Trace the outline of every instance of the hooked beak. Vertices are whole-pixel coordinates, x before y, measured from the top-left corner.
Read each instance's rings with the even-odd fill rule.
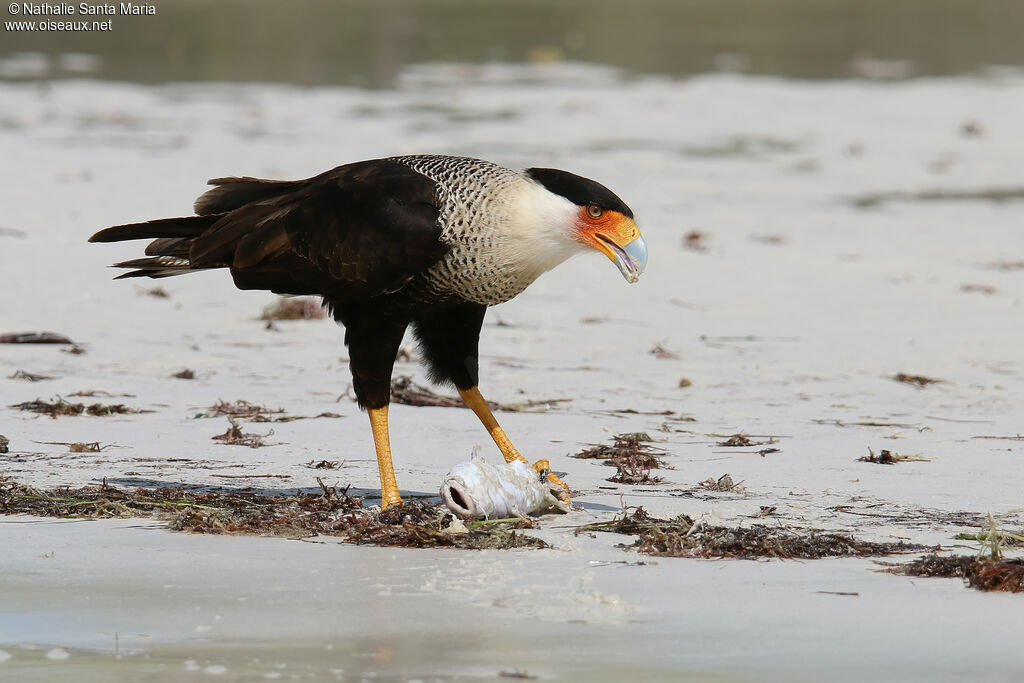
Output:
[[[646,243],[634,223],[632,233],[636,235],[627,242],[621,244],[611,237],[601,233],[594,233],[599,243],[599,249],[611,259],[619,269],[625,279],[630,283],[635,283],[644,271],[647,263],[648,253]]]

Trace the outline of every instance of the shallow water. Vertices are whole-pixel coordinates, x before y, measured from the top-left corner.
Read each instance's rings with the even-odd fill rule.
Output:
[[[112,31],[104,33],[41,33],[5,31],[0,51],[0,79],[90,76],[147,83],[213,81],[259,81],[314,85],[338,84],[377,88],[391,87],[407,66],[433,62],[461,63],[579,61],[622,68],[632,73],[683,76],[718,70],[800,78],[900,78],[977,72],[993,66],[1024,66],[1024,48],[1017,29],[1024,23],[1024,6],[1015,0],[902,0],[898,4],[882,0],[771,0],[666,1],[562,0],[555,2],[513,0],[424,2],[413,0],[312,0],[299,5],[268,0],[180,0],[156,3],[156,16],[115,17]]]

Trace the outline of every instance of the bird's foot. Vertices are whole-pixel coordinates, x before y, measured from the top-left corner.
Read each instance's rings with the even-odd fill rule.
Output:
[[[559,477],[550,471],[549,461],[545,459],[541,459],[531,466],[540,473],[547,473],[547,480],[551,483],[561,488],[563,493],[562,501],[571,506],[571,500],[568,485],[562,481]]]
[[[571,499],[568,485],[564,482],[556,475],[550,472],[549,460],[541,459],[531,465],[538,473],[542,473],[547,472],[547,480],[562,489],[562,501],[571,506]],[[530,466],[529,461],[524,457],[514,448],[510,448],[508,453],[503,452],[506,462],[510,462],[518,460]]]

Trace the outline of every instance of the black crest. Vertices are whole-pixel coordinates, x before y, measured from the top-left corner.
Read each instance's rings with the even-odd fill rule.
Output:
[[[551,192],[565,197],[579,206],[594,204],[603,209],[616,211],[629,218],[633,218],[633,212],[620,198],[604,186],[590,179],[562,170],[546,168],[530,168],[525,171],[526,175],[538,182]]]

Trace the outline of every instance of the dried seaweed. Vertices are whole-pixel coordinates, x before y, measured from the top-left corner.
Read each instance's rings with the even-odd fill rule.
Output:
[[[339,461],[329,461],[325,459],[320,461],[314,461],[312,460],[306,463],[306,467],[313,469],[327,469],[331,470],[338,469],[341,464]]]
[[[942,383],[943,380],[928,377],[921,375],[913,375],[905,373],[899,373],[893,376],[893,379],[898,382],[909,384],[922,388],[931,384]]]
[[[779,443],[775,437],[769,436],[766,441],[757,441],[750,438],[750,436],[742,433],[738,433],[728,436],[725,441],[717,442],[717,446],[729,448],[738,448],[765,445]],[[778,452],[778,449],[768,448],[757,452],[763,456],[768,453]]]
[[[275,433],[272,430],[266,434],[259,434],[243,432],[235,418],[229,418],[230,426],[223,434],[216,435],[210,438],[221,442],[226,445],[239,445],[251,448],[258,448],[270,445],[263,440]]]
[[[697,523],[685,515],[668,520],[651,517],[641,508],[637,508],[632,515],[626,514],[621,518],[607,522],[580,527],[577,531],[601,531],[640,536],[631,547],[641,554],[670,557],[727,558],[818,559],[827,557],[876,556],[920,550],[921,546],[904,543],[878,543],[862,541],[849,536],[816,529],[795,530],[776,526],[753,525],[747,528],[714,526]]]
[[[463,407],[463,402],[459,399],[438,394],[427,388],[417,384],[408,376],[400,376],[393,379],[391,385],[391,402],[413,406],[452,407]]]
[[[900,454],[883,449],[876,455],[873,450],[869,448],[869,455],[858,458],[858,462],[867,462],[877,464],[893,465],[900,462],[915,461],[928,461],[930,460],[915,454]]]
[[[17,344],[63,344],[72,345],[75,343],[71,339],[58,333],[50,332],[22,332],[20,333],[9,333],[0,335],[0,343]]]
[[[295,320],[319,320],[326,316],[320,302],[314,298],[304,297],[281,297],[276,303],[265,307],[258,319],[266,321]]]
[[[55,401],[49,402],[38,400],[8,406],[24,411],[44,414],[54,418],[61,416],[76,416],[84,414],[94,416],[108,416],[118,414],[133,414],[148,413],[153,411],[133,408],[120,404],[104,404],[96,403],[88,405],[80,403],[69,403],[62,398],[58,397]]]
[[[890,565],[885,571],[898,575],[922,577],[961,578],[968,587],[983,591],[1024,592],[1024,559],[1005,559],[1001,560],[985,559],[965,555],[943,556],[934,553],[905,564]]]
[[[55,379],[56,377],[39,374],[30,373],[22,370],[18,370],[7,377],[10,379],[16,379],[31,382],[37,382],[39,381]]]
[[[1024,199],[1024,187],[1014,187],[995,187],[991,188],[963,190],[936,189],[911,192],[899,191],[870,193],[856,196],[849,198],[850,203],[857,208],[863,209],[874,208],[886,203],[899,201],[907,202],[950,201],[986,201],[998,203]]]
[[[743,481],[735,482],[730,475],[727,473],[717,478],[709,478],[703,481],[699,482],[699,486],[712,491],[741,493],[746,490],[742,485]]]
[[[410,502],[383,510],[362,507],[362,498],[349,496],[347,490],[321,485],[320,493],[272,496],[244,491],[222,491],[199,493],[179,487],[125,490],[103,484],[75,489],[37,490],[0,477],[0,514],[27,514],[65,518],[148,517],[165,520],[173,530],[195,533],[295,537],[327,536],[339,538],[342,542],[399,547],[440,547],[470,549],[535,548],[549,547],[543,540],[516,532],[522,527],[519,520],[488,524],[468,529],[453,524],[453,518],[443,505],[423,502]]]
[[[650,354],[659,359],[679,359],[679,354],[666,348],[660,344],[655,344],[649,351]]]
[[[433,407],[462,408],[466,407],[460,398],[442,395],[414,382],[410,376],[403,375],[392,379],[391,388],[391,402],[418,407]],[[549,408],[551,404],[571,401],[571,398],[555,398],[553,399],[533,399],[517,403],[502,403],[487,401],[489,408],[496,411],[513,412],[543,412]]]
[[[284,409],[270,409],[262,405],[251,403],[243,399],[232,402],[228,402],[220,400],[204,412],[199,413],[194,416],[196,418],[203,418],[224,416],[238,418],[253,418],[267,414],[276,414],[283,413]]]
[[[41,444],[67,446],[69,452],[76,453],[91,452],[89,453],[101,452],[105,448],[100,446],[99,442],[36,442]]]
[[[582,459],[598,459],[604,461],[605,465],[616,467],[617,473],[606,480],[616,483],[635,484],[646,484],[661,483],[663,478],[650,475],[651,469],[671,468],[663,459],[665,451],[649,444],[653,441],[647,433],[626,433],[613,436],[613,445],[597,445],[570,456]]]

